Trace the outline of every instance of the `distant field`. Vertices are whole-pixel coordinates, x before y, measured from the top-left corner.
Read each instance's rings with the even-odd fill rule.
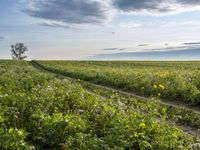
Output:
[[[39,61],[37,62],[49,69],[54,70],[69,76],[93,82],[111,86],[119,88],[127,91],[131,91],[140,95],[153,97],[157,97],[165,99],[172,101],[178,101],[187,103],[187,104],[199,106],[200,104],[200,62],[140,62],[128,61],[122,62],[118,61],[104,62],[99,62],[87,61],[83,62],[65,61]]]
[[[24,61],[11,61],[0,61],[0,149],[39,149],[61,150],[66,149],[93,149],[97,150],[106,149],[142,149],[162,150],[169,149],[173,150],[192,149],[198,149],[198,130],[200,127],[200,115],[190,110],[182,108],[165,106],[156,101],[137,98],[109,89],[103,87],[97,86],[99,83],[127,90],[142,95],[174,99],[174,100],[187,102],[195,105],[199,105],[198,99],[199,89],[198,70],[199,62],[162,62],[84,62],[62,61],[37,61],[37,63]],[[188,134],[188,126],[194,133]],[[96,84],[84,82],[84,80],[91,81]],[[72,77],[77,79],[67,78]]]

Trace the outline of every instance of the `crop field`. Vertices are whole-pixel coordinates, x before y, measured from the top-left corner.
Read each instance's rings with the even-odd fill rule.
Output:
[[[112,149],[121,150],[125,149],[144,150],[196,150],[200,149],[199,139],[200,119],[200,114],[198,108],[200,104],[200,62],[98,62],[58,61],[22,61],[0,60],[0,149],[17,150],[41,150],[45,149],[56,150],[81,149],[79,150],[92,149],[90,150]]]
[[[153,97],[158,97],[169,100],[174,101],[184,102],[188,104],[193,105],[200,106],[200,62],[91,62],[84,62],[62,61],[40,61],[39,63],[46,68],[57,71],[72,77],[94,82],[119,88],[125,90],[134,92],[140,95],[148,96]]]

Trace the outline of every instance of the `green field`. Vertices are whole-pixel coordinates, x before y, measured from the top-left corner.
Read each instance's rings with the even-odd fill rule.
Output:
[[[167,100],[184,102],[191,105],[195,105],[200,106],[200,62],[133,62],[129,61],[125,62],[84,62],[62,61],[40,61],[39,63],[46,68],[53,70],[72,77],[94,82],[119,88],[129,91],[134,92],[138,94],[153,97],[160,97]]]
[[[36,61],[32,62],[22,61],[2,61],[0,63],[0,149],[19,150],[44,149],[57,150],[79,149],[83,150],[87,149],[98,150],[104,149],[108,150],[113,149],[121,150],[126,149],[151,150],[176,150],[199,149],[198,129],[200,128],[200,115],[197,110],[193,112],[193,107],[199,106],[200,102],[200,62],[97,62],[55,61]],[[173,106],[162,104],[158,98],[173,102],[178,102]],[[126,91],[139,96],[137,98],[128,94],[118,91]],[[190,127],[191,134],[183,129]],[[182,105],[185,107],[179,107],[179,103]],[[142,95],[148,98],[143,99]]]

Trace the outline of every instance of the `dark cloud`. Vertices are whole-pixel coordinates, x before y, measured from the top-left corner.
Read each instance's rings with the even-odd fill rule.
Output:
[[[148,49],[144,49],[144,51],[172,51],[181,50],[190,49],[194,47],[187,45],[189,46],[171,46],[163,48],[158,48]]]
[[[149,46],[149,44],[139,44],[138,46],[140,47]]]
[[[118,49],[121,51],[126,50],[126,48],[120,48],[122,49]]]
[[[154,13],[155,15],[171,13],[181,11],[179,12],[186,11],[187,11],[188,8],[192,8],[194,6],[199,6],[200,4],[200,0],[114,0],[114,6],[120,10],[124,11],[125,12],[145,12]]]
[[[0,41],[4,40],[4,37],[0,36]]]
[[[183,43],[183,45],[200,45],[200,42],[192,42],[190,43]]]
[[[114,50],[118,50],[118,48],[106,48],[102,50],[112,50],[110,51]]]
[[[159,15],[183,12],[190,10],[196,10],[196,9],[200,10],[200,0],[28,0],[28,8],[23,11],[33,17],[38,18],[43,20],[42,25],[53,27],[66,27],[74,25],[91,24],[104,24],[110,21],[117,10],[124,12],[133,13],[149,13],[153,15]],[[113,31],[112,34],[116,34]],[[43,21],[48,21],[46,22]]]
[[[119,51],[124,50],[125,50],[125,48],[106,48],[102,50],[110,51],[121,50]]]
[[[200,0],[177,0],[177,2],[182,4],[189,5],[199,5],[200,4]]]
[[[155,51],[145,52],[125,52],[110,54],[99,54],[88,59],[90,59],[95,60],[93,59],[100,60],[199,60],[200,58],[200,49],[198,48],[187,48],[189,49],[181,50],[177,50],[163,51],[159,51],[153,52]]]
[[[159,10],[161,11],[160,9],[159,6],[162,1],[163,3],[163,0],[115,0],[114,3],[115,6],[121,10],[129,12],[133,11],[146,10],[144,9],[151,10]],[[166,10],[165,11],[168,9],[166,8],[165,7],[162,11]]]
[[[26,12],[30,16],[50,21],[57,22],[64,24],[82,24],[86,23],[95,24],[102,24],[109,20],[111,13],[110,5],[108,3],[110,2],[107,0],[48,0],[44,1],[38,0],[30,0],[29,5],[30,7],[23,12]],[[55,24],[51,26],[56,26],[59,24],[55,25]],[[44,22],[43,25],[45,25]],[[50,24],[45,24],[48,25]]]
[[[168,46],[170,44],[166,43],[165,42],[164,46]]]
[[[70,26],[57,23],[53,23],[49,22],[51,23],[46,22],[42,22],[38,24],[40,25],[50,27],[57,27],[70,28]]]

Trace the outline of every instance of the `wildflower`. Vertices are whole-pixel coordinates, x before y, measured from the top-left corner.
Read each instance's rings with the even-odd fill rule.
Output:
[[[85,111],[80,109],[79,112],[81,114]]]
[[[20,130],[18,130],[18,133],[21,137],[23,134],[24,133]]]
[[[154,84],[153,87],[155,89],[157,89],[157,85]]]
[[[141,128],[145,128],[146,124],[145,126],[145,123],[140,123],[139,126]]]
[[[162,90],[166,89],[165,88],[162,84],[159,84],[159,88]]]

